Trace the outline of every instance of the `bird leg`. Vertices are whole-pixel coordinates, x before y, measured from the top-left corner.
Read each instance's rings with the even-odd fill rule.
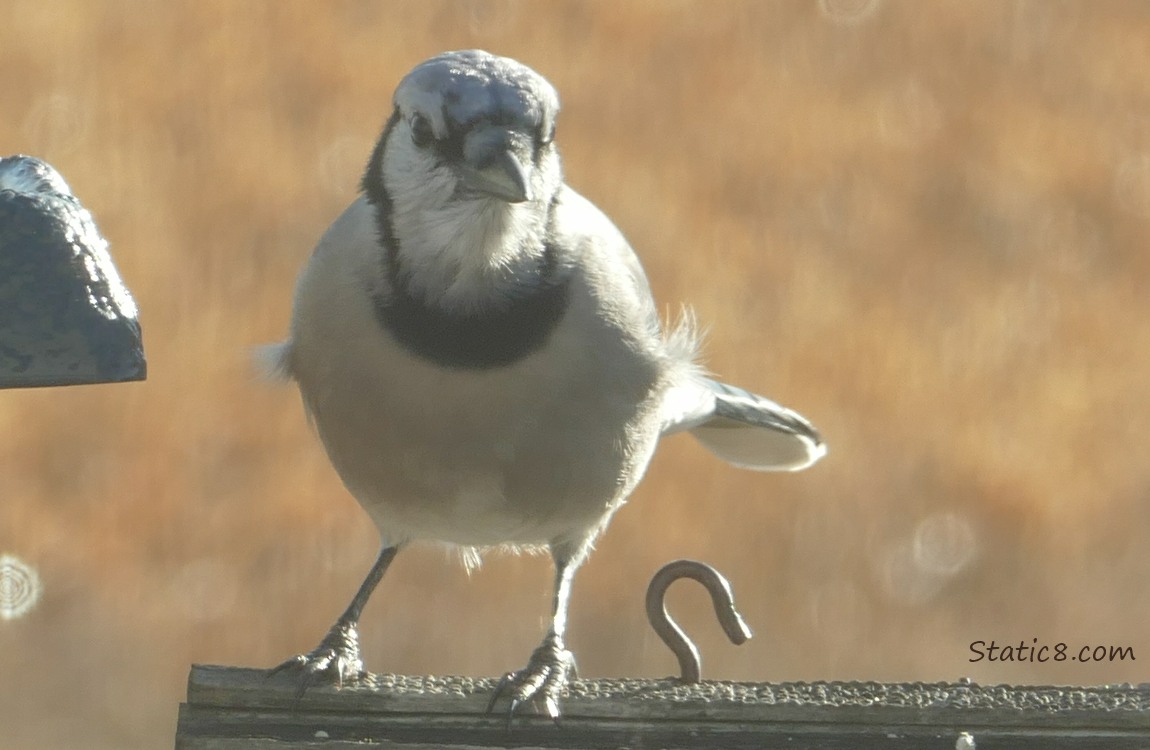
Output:
[[[369,598],[399,550],[399,546],[389,546],[383,548],[368,574],[345,611],[336,621],[317,647],[308,653],[295,656],[269,671],[269,676],[284,671],[300,672],[300,683],[296,693],[300,698],[313,683],[335,684],[342,687],[345,682],[353,682],[361,678],[365,673],[360,655],[357,627],[360,616]]]
[[[487,709],[490,714],[498,699],[505,694],[511,699],[507,718],[509,722],[524,703],[542,698],[548,715],[557,723],[560,717],[559,696],[576,670],[574,655],[566,649],[564,639],[573,577],[585,555],[562,552],[552,547],[552,553],[556,566],[551,626],[541,644],[532,654],[526,667],[504,675],[495,688]]]

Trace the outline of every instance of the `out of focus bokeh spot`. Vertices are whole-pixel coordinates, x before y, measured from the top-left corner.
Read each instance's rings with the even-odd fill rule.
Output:
[[[663,562],[684,556],[708,561],[728,575],[756,638],[738,649],[726,644],[703,592],[681,583],[670,590],[670,608],[702,645],[705,678],[748,680],[974,680],[985,683],[1107,683],[1148,680],[1150,594],[1150,110],[1150,4],[1134,0],[878,0],[615,2],[208,0],[9,0],[0,33],[0,154],[31,153],[54,164],[95,217],[140,308],[150,371],[146,383],[0,392],[0,553],[37,577],[37,604],[0,624],[0,748],[167,746],[191,662],[270,666],[315,644],[353,593],[376,553],[376,532],[331,470],[291,387],[263,382],[250,362],[253,347],[285,335],[295,276],[324,229],[351,199],[399,79],[417,62],[446,49],[481,47],[525,61],[553,81],[564,102],[558,133],[569,182],[605,210],[634,243],[669,314],[689,303],[709,329],[707,366],[727,379],[796,407],[824,430],[831,452],[815,469],[790,476],[742,472],[717,462],[686,437],[670,439],[576,581],[570,640],[584,676],[667,676],[676,663],[645,624],[642,603],[647,579]],[[544,629],[551,574],[545,558],[492,557],[471,577],[441,548],[403,553],[368,608],[361,631],[368,666],[376,672],[494,674],[522,666]],[[1138,662],[970,662],[972,641],[1133,647]],[[0,583],[0,600],[27,595],[16,580]]]

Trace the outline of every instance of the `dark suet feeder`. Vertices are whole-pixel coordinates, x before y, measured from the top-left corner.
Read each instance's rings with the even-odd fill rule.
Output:
[[[0,157],[0,388],[70,385],[144,380],[146,369],[136,305],[112,261],[106,240],[101,236],[92,217],[73,194],[62,176],[48,164],[31,156]]]

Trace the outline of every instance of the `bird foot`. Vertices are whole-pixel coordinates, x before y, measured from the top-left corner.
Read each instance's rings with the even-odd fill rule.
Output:
[[[297,698],[301,697],[311,685],[335,685],[342,688],[345,683],[354,683],[366,675],[360,655],[359,640],[355,623],[339,621],[328,632],[317,647],[310,652],[292,657],[269,671],[268,678],[280,672],[290,672],[298,675],[300,681],[296,693]]]
[[[542,699],[548,716],[557,723],[560,717],[559,698],[569,681],[577,672],[574,656],[557,638],[550,637],[532,653],[526,668],[505,674],[496,685],[486,711],[491,713],[497,701],[505,694],[511,699],[507,716],[509,724],[523,704]]]

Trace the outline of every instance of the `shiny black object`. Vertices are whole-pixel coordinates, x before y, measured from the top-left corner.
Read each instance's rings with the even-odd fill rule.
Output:
[[[58,172],[41,160],[25,156],[0,157],[0,388],[66,385],[141,380],[147,375],[136,305],[122,281],[90,213],[82,207]]]

